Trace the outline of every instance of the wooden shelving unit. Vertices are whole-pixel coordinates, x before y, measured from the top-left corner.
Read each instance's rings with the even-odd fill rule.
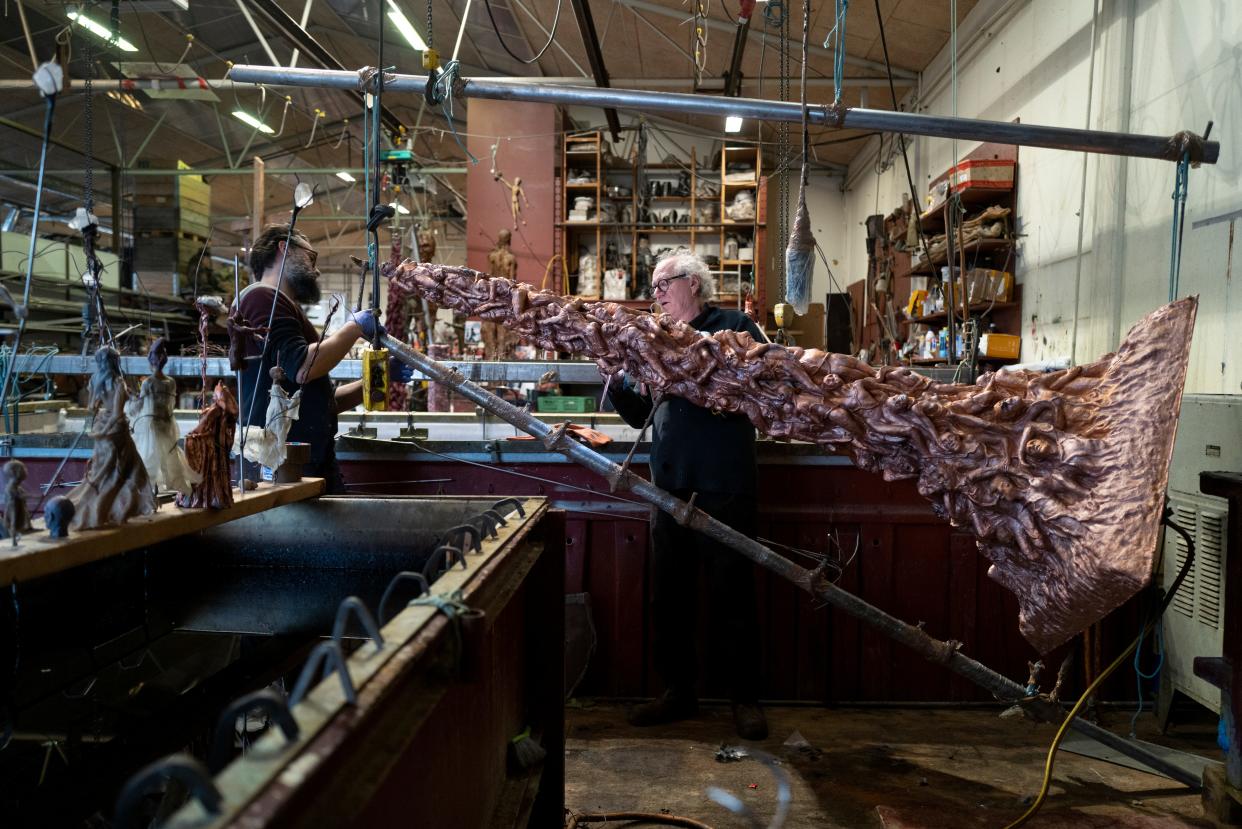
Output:
[[[717,263],[718,299],[727,302],[736,301],[736,281],[730,284],[730,277],[753,285],[762,296],[762,268],[764,245],[765,188],[761,173],[761,155],[757,147],[723,147],[720,158],[721,169],[727,171],[729,164],[750,164],[753,172],[745,179],[721,185],[722,172],[702,167],[693,147],[686,163],[647,163],[639,166],[630,161],[608,164],[601,132],[566,135],[563,146],[561,207],[565,218],[555,224],[561,239],[572,291],[590,299],[602,296],[610,242],[615,246],[614,262],[628,273],[627,305],[647,308],[651,300],[637,278],[639,242],[645,238],[656,258],[662,249],[684,246]],[[756,208],[752,221],[728,221],[727,207],[740,189],[754,192]],[[588,248],[596,253],[596,292],[581,291],[580,256]],[[595,205],[585,221],[567,219],[577,197],[589,196]],[[739,249],[750,247],[752,258],[723,257],[729,235],[737,236]],[[614,220],[600,221],[601,205],[611,204]],[[608,195],[611,187],[625,187],[630,195]],[[681,189],[678,194],[652,194],[651,189]],[[761,269],[756,283],[755,268]],[[716,195],[702,195],[714,190]]]

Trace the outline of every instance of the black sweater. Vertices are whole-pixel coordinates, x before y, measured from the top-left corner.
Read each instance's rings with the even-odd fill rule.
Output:
[[[680,397],[666,396],[654,416],[650,460],[653,483],[667,490],[690,490],[702,492],[752,494],[757,492],[757,470],[754,427],[743,414],[715,414]],[[688,324],[695,329],[708,334],[723,330],[745,331],[761,343],[764,339],[756,324],[741,312],[709,307]],[[651,411],[652,401],[650,396],[639,394],[630,381],[622,384],[615,380],[608,394],[618,414],[632,427],[641,428]]]

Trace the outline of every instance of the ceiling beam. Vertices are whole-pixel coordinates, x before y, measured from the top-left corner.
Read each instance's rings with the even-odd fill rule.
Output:
[[[597,87],[604,88],[610,87],[609,77],[588,0],[571,0],[576,20]],[[605,107],[604,111],[613,142],[620,141],[620,124],[616,109]]]
[[[613,0],[621,5],[684,22],[687,17],[686,12],[677,8],[666,7],[646,0]],[[843,60],[846,64],[882,73],[887,71],[885,65],[881,62],[860,58],[846,54]],[[736,25],[708,18],[705,22],[707,28],[732,34],[736,33]],[[913,80],[917,79],[918,73],[914,71],[893,67],[892,72],[894,80],[900,79]],[[816,46],[809,46],[809,54],[826,57],[832,57],[832,51]],[[760,40],[763,35],[755,31],[751,31],[746,35],[749,40]],[[790,55],[796,60],[798,55]]]
[[[278,30],[287,40],[326,69],[343,70],[347,68],[273,0],[246,0],[253,4]],[[396,134],[402,126],[400,119],[385,106],[381,105],[381,116],[389,130]],[[359,98],[364,97],[359,92]]]

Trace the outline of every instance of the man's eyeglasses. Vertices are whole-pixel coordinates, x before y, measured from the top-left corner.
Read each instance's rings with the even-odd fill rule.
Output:
[[[684,273],[675,276],[663,278],[655,282],[654,286],[655,290],[661,293],[667,292],[670,282],[688,277],[692,275]]]
[[[312,267],[317,267],[317,251],[310,247],[293,241],[292,246],[293,248],[306,252]]]

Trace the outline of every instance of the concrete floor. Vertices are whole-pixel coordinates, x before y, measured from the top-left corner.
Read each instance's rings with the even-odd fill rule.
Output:
[[[875,828],[1004,827],[1019,816],[1039,788],[1047,746],[1056,729],[1015,719],[999,720],[996,710],[801,708],[768,708],[770,738],[757,746],[780,760],[792,783],[793,801],[785,829],[808,827]],[[566,807],[574,812],[661,811],[698,820],[717,829],[748,829],[748,822],[710,801],[703,792],[709,786],[720,786],[744,800],[765,827],[775,810],[775,777],[753,758],[723,764],[713,759],[722,741],[738,746],[728,706],[704,707],[696,719],[663,727],[636,730],[625,723],[625,707],[611,703],[567,708]],[[1040,813],[1026,825],[1032,829],[1205,826],[1199,796],[1171,780],[1061,751],[1058,756],[1051,793]],[[1166,739],[1152,733],[1152,716],[1146,715],[1139,737],[1214,757],[1214,723],[1175,726]],[[1128,733],[1128,714],[1110,710],[1105,724]],[[796,729],[811,747],[791,750],[782,745]]]

